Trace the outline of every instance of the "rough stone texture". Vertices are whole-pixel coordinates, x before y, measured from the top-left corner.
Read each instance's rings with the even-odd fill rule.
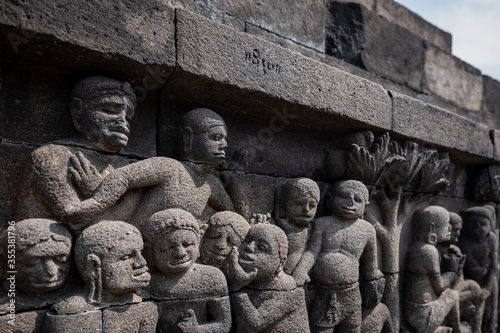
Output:
[[[325,5],[322,0],[313,0],[307,1],[295,0],[283,2],[263,2],[255,0],[241,2],[232,0],[216,0],[212,1],[204,0],[195,0],[186,4],[186,1],[170,0],[169,2],[192,10],[221,23],[226,23],[228,19],[220,20],[226,15],[240,19],[306,46],[320,51],[324,51],[324,21]]]
[[[59,40],[111,55],[120,55],[145,64],[152,63],[173,66],[175,61],[174,38],[174,10],[160,1],[153,0],[145,2],[126,1],[118,3],[50,1],[33,1],[29,0],[22,3],[8,0],[0,12],[0,24],[16,27],[22,30],[43,34],[51,35]],[[11,35],[15,40],[16,36]]]
[[[427,42],[425,54],[424,77],[425,82],[424,86],[432,93],[463,108],[473,111],[479,111],[481,107],[483,95],[483,78],[479,70],[455,57],[432,45]]]
[[[499,118],[500,112],[500,82],[488,76],[483,75],[483,87],[482,108],[484,111],[484,120],[485,124],[492,128],[500,128],[500,122]]]
[[[392,130],[397,133],[433,144],[440,146],[449,148],[476,155],[492,158],[494,153],[494,148],[489,136],[489,131],[487,127],[447,111],[397,93],[391,93],[393,100],[393,123]]]
[[[183,10],[177,10],[177,29],[178,64],[180,69],[220,82],[228,83],[247,90],[266,93],[276,98],[282,98],[293,103],[311,107],[330,114],[353,118],[370,125],[385,128],[390,121],[388,96],[380,87],[360,78],[344,73],[336,69],[288,51],[268,42],[242,34],[228,27],[209,21],[202,17]]]
[[[376,0],[375,12],[389,21],[405,28],[421,38],[428,40],[448,53],[452,53],[452,35],[442,30],[430,23],[426,21],[419,16],[393,0]]]
[[[34,333],[42,333],[43,321],[46,314],[48,310],[39,310],[37,311],[31,311],[27,312],[15,313],[14,317],[10,317],[7,315],[0,316],[0,331],[6,333],[23,333],[27,332]],[[7,322],[12,319],[15,318],[14,324]]]
[[[326,53],[333,55],[389,79],[417,90],[421,90],[421,82],[424,52],[422,39],[403,28],[388,21],[358,4],[329,2],[329,9],[330,16],[327,27]]]

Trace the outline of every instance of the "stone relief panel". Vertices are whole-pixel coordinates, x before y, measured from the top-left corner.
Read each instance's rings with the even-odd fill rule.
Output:
[[[493,332],[496,324],[498,285],[496,262],[498,249],[494,228],[495,212],[484,207],[462,213],[465,234],[458,238],[461,222],[458,215],[436,206],[426,207],[429,198],[447,189],[451,158],[445,153],[367,130],[335,135],[334,144],[325,149],[324,166],[295,178],[256,174],[246,171],[248,152],[245,147],[228,157],[231,130],[221,116],[208,108],[196,108],[184,113],[178,122],[178,157],[160,156],[139,160],[125,158],[120,151],[126,147],[137,99],[128,83],[96,75],[79,81],[71,94],[70,110],[78,135],[36,148],[31,155],[17,197],[15,233],[17,259],[17,319],[21,332],[89,332],[97,329],[107,332],[398,332],[400,328],[430,333],[441,327],[462,333],[464,324],[474,332]],[[0,326],[9,332],[9,267],[2,267],[3,288]],[[5,230],[2,241],[4,261],[8,265],[9,235]],[[413,230],[409,247],[401,230],[411,224]]]

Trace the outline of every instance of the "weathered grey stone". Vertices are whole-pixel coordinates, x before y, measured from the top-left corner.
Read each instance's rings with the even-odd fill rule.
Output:
[[[449,101],[465,109],[473,111],[479,111],[481,107],[483,95],[483,78],[479,70],[446,52],[428,43],[426,45],[424,71],[424,87],[434,94],[445,100]]]
[[[485,126],[467,119],[455,114],[420,101],[397,93],[392,92],[393,106],[393,121],[392,130],[396,133],[432,144],[484,157],[493,158],[493,145],[489,136],[489,130]]]
[[[351,180],[338,182],[333,185],[330,206],[332,210],[332,215],[317,219],[313,224],[307,250],[303,255],[293,272],[293,276],[299,286],[310,280],[317,285],[313,302],[310,311],[310,323],[312,331],[317,331],[321,328],[335,328],[341,330],[361,326],[362,322],[361,304],[363,299],[363,303],[370,307],[381,301],[385,280],[382,273],[378,268],[376,237],[375,229],[367,222],[359,218],[363,215],[369,194],[365,185],[358,181]],[[361,277],[365,293],[361,295],[358,281]]]
[[[137,293],[140,288],[147,287],[151,279],[146,262],[141,253],[143,246],[143,242],[140,232],[132,225],[119,221],[103,221],[84,230],[77,239],[75,246],[75,261],[79,271],[85,283],[83,292],[73,295],[54,305],[45,320],[46,331],[55,332],[67,332],[71,324],[78,325],[81,320],[83,326],[74,326],[73,330],[80,332],[89,332],[89,327],[98,327],[103,326],[106,332],[114,332],[122,330],[126,325],[126,330],[132,332],[151,333],[155,331],[158,314],[156,305],[150,302],[140,303],[143,299]],[[111,307],[103,311],[99,309]]]
[[[386,20],[375,13],[358,4],[330,2],[329,7],[330,18],[327,27],[326,53],[342,59],[389,79],[417,90],[421,90],[421,84],[424,48],[422,39],[403,28]]]
[[[148,219],[144,228],[144,236],[149,253],[149,265],[156,268],[157,272],[153,274],[151,283],[148,291],[154,299],[158,300],[159,313],[158,330],[168,332],[180,330],[181,331],[229,332],[231,325],[231,313],[226,279],[221,271],[217,268],[195,263],[198,257],[199,237],[198,221],[188,212],[176,208],[165,210],[154,214]]]
[[[368,9],[372,11],[376,9],[375,8],[376,0],[335,0],[335,2],[344,3],[353,3],[360,4],[364,6]]]
[[[497,263],[498,253],[498,245],[497,238],[494,232],[492,231],[496,223],[495,207],[487,205],[488,206],[479,206],[469,208],[460,213],[463,219],[463,232],[459,239],[459,245],[463,252],[467,257],[464,267],[464,276],[477,282],[481,288],[488,290],[490,293],[489,297],[485,300],[484,314],[482,322],[482,332],[491,333],[495,332],[497,322],[498,292],[498,267]]]
[[[17,44],[20,49],[27,39],[37,33],[51,35],[61,41],[66,42],[104,53],[120,55],[145,64],[160,64],[168,66],[175,66],[174,12],[172,8],[159,1],[152,0],[139,3],[132,1],[128,1],[117,3],[89,3],[58,1],[27,1],[23,2],[7,1],[0,15],[0,24],[15,27],[25,31],[25,35],[13,34],[7,35],[12,44]]]
[[[453,289],[452,282],[442,277],[440,266],[440,254],[435,244],[451,240],[451,227],[449,223],[449,214],[446,209],[436,206],[430,206],[424,209],[416,211],[413,215],[412,226],[412,240],[406,258],[405,279],[403,297],[403,312],[406,323],[410,328],[419,332],[434,332],[446,319],[446,324],[450,326],[454,332],[462,332],[460,324],[459,292]],[[455,275],[460,274],[454,271]]]
[[[472,332],[481,333],[482,319],[484,311],[484,305],[486,298],[490,295],[490,291],[486,289],[482,289],[477,282],[469,279],[465,280],[463,276],[463,268],[464,264],[467,259],[460,249],[457,245],[463,224],[462,218],[457,213],[449,212],[449,222],[451,226],[451,236],[450,240],[436,245],[440,253],[440,266],[443,278],[451,280],[453,289],[459,291],[460,316],[462,321],[468,322]]]
[[[195,14],[182,10],[177,10],[177,29],[178,65],[181,70],[254,92],[262,92],[275,98],[282,98],[292,103],[307,106],[322,112],[355,119],[363,123],[386,129],[390,121],[390,109],[388,96],[380,86],[281,48],[273,44],[236,31],[228,27],[212,22]]]
[[[299,178],[297,179],[289,180],[282,184],[277,191],[275,201],[277,203],[274,213],[274,224],[280,227],[287,235],[288,245],[287,261],[283,269],[286,274],[291,274],[301,258],[303,253],[306,249],[306,242],[310,223],[314,218],[316,214],[316,210],[320,200],[320,190],[317,184],[309,178]]]
[[[231,276],[235,281],[231,284],[246,287],[231,294],[231,305],[235,321],[237,331],[270,332],[274,333],[283,332],[310,332],[307,317],[304,293],[302,288],[297,287],[293,278],[283,272],[288,250],[286,234],[276,226],[268,224],[258,224],[251,227],[245,239],[238,250],[234,249],[231,255],[233,269],[238,273]]]
[[[70,274],[72,236],[66,228],[55,220],[37,218],[23,220],[9,226],[2,236],[1,244],[4,255],[4,269],[2,283],[2,298],[0,302],[0,314],[10,313],[11,299],[15,300],[15,311],[41,308],[54,303],[65,297],[76,286],[73,282],[65,286]]]
[[[448,53],[452,52],[452,35],[440,29],[422,18],[402,5],[392,0],[377,0],[375,8],[377,14],[380,15],[389,21],[405,28],[415,35],[428,40]]]
[[[498,93],[500,90],[500,82],[488,76],[483,75],[483,85],[482,108],[484,111],[484,122],[491,128],[500,128],[499,113],[500,115],[500,94]]]
[[[47,310],[37,310],[39,311],[18,312],[11,315],[4,315],[0,316],[0,331],[7,333],[24,333],[28,332],[33,333],[42,333],[43,323]]]

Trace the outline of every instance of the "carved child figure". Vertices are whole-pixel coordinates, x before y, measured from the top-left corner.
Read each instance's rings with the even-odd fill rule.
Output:
[[[265,332],[269,333],[290,332],[305,333],[309,332],[304,290],[297,286],[293,278],[282,271],[286,261],[288,249],[286,236],[282,230],[276,226],[269,224],[258,224],[251,227],[244,241],[240,246],[239,251],[235,248],[231,254],[232,264],[242,279],[234,284],[247,285],[247,287],[231,295],[231,303],[238,332]]]
[[[481,287],[490,291],[490,296],[486,299],[482,327],[483,332],[495,332],[496,329],[498,296],[497,265],[498,248],[496,235],[492,231],[492,226],[495,221],[495,214],[494,207],[490,206],[484,206],[469,208],[461,213],[464,223],[464,233],[460,236],[459,245],[463,252],[467,257],[464,268],[464,273],[465,277],[478,282]]]
[[[382,287],[385,282],[382,274],[377,267],[377,255],[375,230],[371,224],[361,219],[368,199],[368,191],[365,185],[359,181],[350,180],[334,183],[332,190],[332,215],[320,218],[313,222],[308,247],[294,271],[293,275],[298,285],[302,285],[309,280],[308,273],[311,269],[311,281],[316,284],[316,295],[311,306],[310,312],[311,332],[332,332],[336,330],[343,332],[361,332],[362,314],[361,306],[362,302],[358,280],[360,273],[367,286],[371,291],[366,303],[370,306],[379,302],[382,295]]]
[[[143,247],[143,241],[138,229],[127,223],[119,221],[103,221],[84,230],[77,239],[75,247],[75,260],[79,271],[85,283],[84,293],[69,297],[53,306],[51,311],[47,314],[44,325],[44,331],[53,333],[64,332],[89,332],[98,330],[105,332],[119,332],[123,331],[141,333],[155,332],[158,315],[157,306],[152,302],[142,302],[142,298],[137,293],[138,289],[146,287],[150,281],[151,277],[146,266],[146,261],[141,254]]]
[[[53,220],[45,219],[26,219],[15,224],[15,230],[10,234],[16,237],[11,239],[7,231],[3,234],[2,245],[5,254],[15,254],[15,260],[6,260],[4,264],[8,265],[5,271],[16,271],[15,275],[7,273],[7,279],[2,281],[6,296],[2,301],[0,313],[9,313],[13,305],[15,312],[15,326],[8,323],[9,315],[0,316],[0,332],[7,332],[23,327],[26,332],[40,332],[46,310],[22,312],[22,310],[42,308],[47,305],[55,303],[67,295],[68,289],[63,287],[68,277],[70,269],[70,260],[72,244],[72,237],[68,230],[61,224]],[[14,305],[10,300],[15,300]]]
[[[211,217],[208,223],[208,227],[201,240],[200,253],[201,263],[213,266],[225,271],[225,267],[228,261],[227,259],[233,247],[239,247],[246,235],[250,227],[246,219],[239,214],[229,211],[223,211],[215,214]]]
[[[454,332],[461,332],[459,308],[459,292],[452,289],[458,273],[454,273],[450,276],[442,276],[440,266],[440,253],[436,247],[438,243],[449,241],[451,237],[451,227],[449,223],[449,214],[446,209],[436,206],[431,206],[414,213],[412,223],[412,242],[408,250],[406,258],[406,274],[405,278],[403,312],[408,325],[418,333],[433,333],[445,321],[450,325]]]
[[[129,160],[108,153],[114,153],[127,145],[130,128],[129,122],[134,114],[136,99],[130,84],[107,77],[95,76],[80,80],[72,90],[70,108],[75,128],[79,133],[74,137],[43,146],[33,151],[17,198],[16,213],[16,221],[28,218],[54,218],[67,224],[72,231],[80,231],[89,221],[69,214],[68,208],[84,199],[89,198],[107,173],[119,167],[129,164]],[[127,196],[122,205],[108,212],[104,219],[123,219],[131,214],[139,196],[134,194]]]
[[[466,257],[457,245],[462,228],[463,222],[461,216],[455,213],[450,212],[451,237],[450,241],[437,243],[437,247],[441,255],[441,274],[444,276],[451,275],[450,281],[452,281],[453,289],[459,291],[460,315],[462,321],[466,321],[470,324],[472,333],[481,333],[482,320],[484,309],[484,305],[485,299],[489,296],[490,292],[485,289],[481,289],[478,283],[473,280],[469,279],[464,280],[463,271],[463,267],[466,260]]]
[[[147,220],[144,231],[149,255],[149,264],[157,270],[152,276],[152,280],[148,290],[153,298],[158,300],[159,315],[158,332],[203,332],[210,333],[229,332],[231,325],[231,317],[230,304],[226,280],[222,272],[217,268],[210,266],[195,263],[198,257],[199,235],[198,223],[192,214],[181,209],[172,208],[155,213]]]
[[[231,198],[223,185],[216,168],[224,161],[225,157],[227,128],[221,117],[213,111],[206,109],[195,109],[184,115],[182,122],[183,157],[186,161],[182,162],[166,157],[155,157],[137,162],[116,170],[105,178],[94,194],[92,198],[76,204],[67,213],[73,216],[88,220],[110,207],[129,189],[140,187],[149,187],[137,208],[128,221],[142,230],[142,224],[154,213],[170,208],[180,208],[190,212],[203,225],[214,212],[227,210],[234,212],[235,208]],[[238,203],[242,200],[235,198]]]
[[[288,242],[288,249],[287,260],[284,269],[284,273],[291,274],[295,268],[305,250],[309,224],[314,218],[320,198],[320,191],[318,185],[310,179],[306,178],[300,178],[292,180],[288,180],[280,189],[278,196],[278,216],[274,219],[275,224],[283,230],[287,236]]]

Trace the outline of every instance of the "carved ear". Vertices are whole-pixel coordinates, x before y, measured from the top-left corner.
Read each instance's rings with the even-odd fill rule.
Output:
[[[435,232],[435,224],[433,223],[431,223],[429,229],[429,233],[427,238],[427,242],[432,245],[436,245],[437,243],[437,235]]]
[[[70,109],[72,114],[72,118],[74,126],[77,130],[77,131],[82,132],[82,127],[83,115],[82,110],[83,112],[83,103],[81,99],[77,98],[73,98],[70,105]]]
[[[101,260],[97,255],[93,254],[89,254],[86,259],[87,269],[87,273],[89,277],[90,288],[88,298],[89,302],[93,304],[97,304],[101,303],[103,287],[102,283]]]
[[[183,128],[182,133],[183,147],[182,147],[185,154],[192,152],[193,138],[193,131],[191,127],[187,126]]]

